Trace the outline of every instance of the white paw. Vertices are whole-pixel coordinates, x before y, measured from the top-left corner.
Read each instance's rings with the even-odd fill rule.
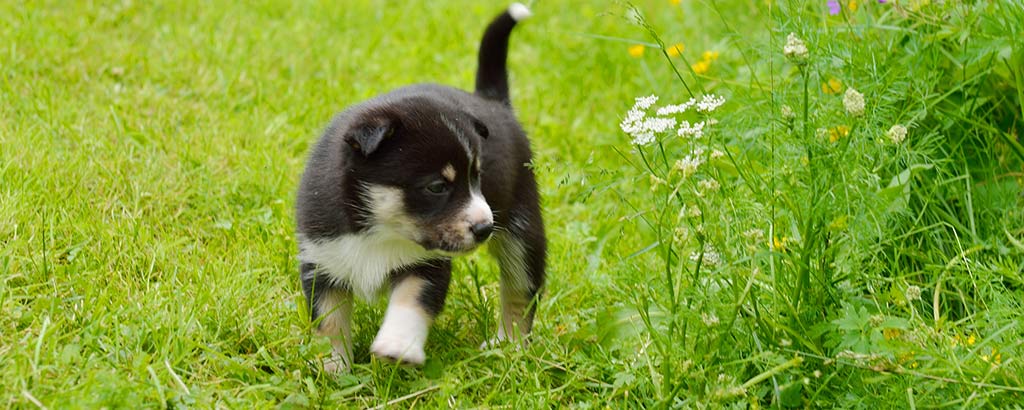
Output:
[[[425,361],[425,354],[423,344],[416,341],[403,338],[391,337],[387,335],[380,335],[374,340],[370,350],[377,357],[406,364],[417,365],[422,365]]]

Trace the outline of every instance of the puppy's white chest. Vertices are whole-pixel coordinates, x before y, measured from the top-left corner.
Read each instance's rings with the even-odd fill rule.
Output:
[[[355,295],[367,301],[374,301],[388,278],[389,274],[395,270],[431,258],[431,253],[417,244],[394,235],[372,231],[368,233],[343,235],[336,238],[324,240],[305,240],[300,238],[300,261],[304,263],[313,263],[318,265],[320,274],[327,274],[338,285],[347,285]]]

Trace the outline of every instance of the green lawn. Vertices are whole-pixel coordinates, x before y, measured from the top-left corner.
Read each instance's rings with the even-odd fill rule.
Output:
[[[543,0],[532,3],[534,17],[515,29],[509,55],[513,104],[533,143],[550,236],[549,279],[529,348],[477,349],[496,330],[497,265],[483,254],[458,261],[445,311],[433,327],[423,368],[405,368],[371,359],[368,350],[385,305],[358,305],[355,316],[356,366],[350,374],[332,375],[319,371],[330,345],[312,335],[298,280],[292,197],[309,147],[335,112],[401,85],[427,81],[471,88],[479,35],[504,4],[453,0],[420,1],[264,2],[2,2],[0,11],[0,406],[18,408],[259,407],[660,407],[1010,407],[1024,403],[1024,157],[1019,135],[1024,114],[1024,7],[1012,1],[962,5],[958,2],[864,1],[831,17],[825,2],[738,0],[641,1],[637,11],[612,1]],[[712,118],[701,139],[658,132],[655,143],[634,145],[619,125],[637,97],[658,94],[659,107],[706,93],[727,97],[712,114],[681,113],[690,122]],[[783,47],[790,32],[806,42],[810,57],[785,57]],[[865,114],[842,103],[851,87],[865,95]],[[909,129],[905,142],[893,142],[887,132],[898,123]],[[683,44],[681,55],[663,55],[653,34],[667,45]],[[675,163],[689,155],[700,160],[695,172]]]

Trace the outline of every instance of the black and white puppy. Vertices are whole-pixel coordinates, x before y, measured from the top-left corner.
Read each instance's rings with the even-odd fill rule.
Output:
[[[489,249],[499,262],[502,315],[494,342],[513,340],[522,342],[531,329],[537,297],[545,279],[546,242],[535,178],[529,165],[532,156],[528,141],[511,108],[506,68],[508,39],[517,22],[531,15],[526,7],[516,2],[489,24],[480,43],[475,94],[440,85],[415,85],[399,89],[354,106],[336,116],[311,152],[297,195],[297,232],[302,286],[318,333],[331,339],[334,355],[324,368],[343,371],[352,364],[351,314],[354,295],[371,302],[389,285],[390,297],[382,324],[370,350],[376,356],[411,364],[423,364],[429,325],[443,308],[451,275],[452,257],[470,252],[491,238]]]

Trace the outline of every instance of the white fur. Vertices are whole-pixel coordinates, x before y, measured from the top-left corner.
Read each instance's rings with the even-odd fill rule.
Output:
[[[365,186],[365,192],[364,196],[373,219],[372,223],[375,229],[389,230],[414,242],[419,242],[421,233],[416,229],[416,225],[413,219],[405,213],[404,196],[403,192],[397,188],[373,185]]]
[[[469,203],[464,211],[465,219],[470,225],[477,224],[488,224],[493,223],[493,215],[491,209],[482,195],[478,192],[473,192]]]
[[[520,3],[513,3],[508,7],[508,12],[513,19],[518,22],[529,18],[532,14],[528,7]]]
[[[337,285],[347,285],[355,295],[366,301],[374,301],[391,272],[398,268],[416,263],[429,258],[433,254],[419,245],[393,233],[375,228],[364,234],[350,234],[323,241],[311,241],[301,244],[300,262],[317,264]]]
[[[416,241],[418,235],[413,222],[405,213],[401,191],[396,188],[369,186],[366,195],[370,215],[373,219],[372,228],[363,233],[343,235],[332,239],[310,241],[300,237],[300,262],[317,264],[337,285],[347,285],[355,295],[366,301],[374,301],[391,272],[398,268],[422,261],[436,255],[420,246]]]
[[[428,334],[431,318],[420,306],[418,299],[424,285],[424,280],[417,277],[408,277],[396,286],[391,295],[382,325],[371,347],[371,352],[378,356],[393,358],[405,363],[421,365],[425,360],[425,354],[424,347]]]

